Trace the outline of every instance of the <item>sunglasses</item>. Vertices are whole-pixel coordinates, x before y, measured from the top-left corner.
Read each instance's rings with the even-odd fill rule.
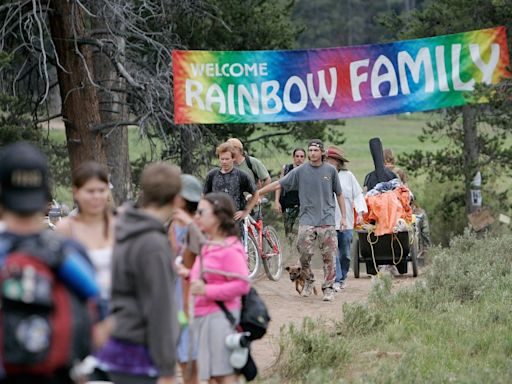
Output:
[[[196,210],[196,214],[199,216],[203,216],[203,214],[209,211],[211,211],[211,209],[205,208],[201,208]]]

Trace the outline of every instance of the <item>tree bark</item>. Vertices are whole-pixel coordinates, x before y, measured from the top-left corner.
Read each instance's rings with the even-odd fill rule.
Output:
[[[183,173],[193,174],[196,168],[193,156],[193,151],[197,144],[197,141],[194,140],[193,136],[190,131],[186,126],[181,125],[179,129],[180,129],[180,166]]]
[[[77,38],[84,37],[85,31],[84,19],[82,9],[72,0],[53,0],[51,4],[52,10],[49,14],[50,30],[60,64],[57,68],[57,72],[62,103],[62,113],[65,126],[68,151],[72,169],[76,168],[81,163],[88,160],[93,160],[106,164],[106,157],[102,142],[101,133],[93,131],[93,127],[100,123],[99,104],[96,89],[89,79],[93,74],[91,48],[86,45],[80,45],[75,42]]]
[[[126,83],[123,78],[119,76],[110,58],[100,50],[95,50],[93,54],[95,73],[95,80],[100,86],[98,96],[100,108],[101,123],[114,123],[128,120],[128,113],[126,91]],[[129,157],[128,127],[121,125],[103,131],[103,144],[106,152],[107,164],[109,170],[111,182],[113,186],[112,193],[115,204],[118,205],[132,198],[131,171]],[[117,49],[116,58],[124,63],[124,39],[117,38],[115,45]],[[107,31],[104,21],[100,16],[93,20],[93,30]],[[111,35],[95,34],[95,39],[113,39]]]
[[[465,190],[465,201],[467,214],[473,212],[477,209],[472,203],[471,194],[471,183],[478,169],[479,148],[478,147],[478,136],[476,120],[477,109],[473,106],[467,105],[463,107],[462,114],[463,120],[464,142],[463,148],[464,152],[464,168]]]

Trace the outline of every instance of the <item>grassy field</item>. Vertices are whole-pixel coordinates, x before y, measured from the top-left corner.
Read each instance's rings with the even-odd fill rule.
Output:
[[[368,141],[374,137],[378,137],[382,140],[384,148],[392,148],[396,156],[417,149],[436,149],[440,144],[432,143],[422,143],[417,139],[427,121],[436,118],[436,114],[417,113],[419,114],[383,116],[368,118],[362,118],[346,120],[344,126],[336,121],[330,122],[329,128],[335,132],[344,135],[345,143],[342,147],[347,157],[350,161],[349,168],[356,176],[358,180],[362,183],[365,175],[373,169],[373,162],[369,150]],[[291,154],[285,153],[269,148],[255,145],[255,153],[273,174],[277,174],[283,164],[291,162]],[[152,149],[148,140],[140,136],[139,129],[133,128],[129,130],[130,159],[135,160],[145,154],[149,159]],[[65,131],[61,128],[50,130],[50,137],[59,142],[65,142]],[[289,142],[292,147],[305,147],[308,143],[295,141],[290,137]],[[156,143],[157,155],[162,147],[161,143]]]
[[[346,143],[342,146],[350,163],[349,168],[362,184],[366,174],[374,169],[368,143],[371,138],[377,137],[381,139],[384,148],[392,148],[396,156],[417,149],[431,150],[440,147],[435,143],[422,143],[417,139],[428,121],[438,117],[434,114],[425,114],[421,114],[381,116],[377,117],[350,119],[345,121],[345,125],[331,123],[329,128],[344,135]],[[260,147],[256,147],[258,153],[267,167],[275,172],[285,163],[291,162],[291,154],[285,154],[273,151]],[[291,141],[292,146],[305,147],[308,143]]]
[[[130,160],[135,160],[139,158],[144,154],[149,156],[151,153],[151,146],[148,140],[140,135],[139,130],[135,127],[129,129],[129,140]],[[57,128],[50,129],[50,138],[58,142],[65,142],[65,132],[61,123],[57,123],[53,126],[59,127]],[[156,148],[160,149],[162,146],[159,142],[157,146],[155,142]]]

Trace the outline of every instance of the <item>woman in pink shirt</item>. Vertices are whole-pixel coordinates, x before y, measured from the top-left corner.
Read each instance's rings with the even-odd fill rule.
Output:
[[[233,217],[235,213],[234,204],[230,196],[225,193],[208,193],[199,203],[195,219],[197,226],[208,236],[208,243],[202,248],[200,257],[196,258],[190,274],[191,280],[191,292],[195,297],[194,309],[195,313],[194,326],[199,339],[199,346],[198,359],[200,380],[207,380],[211,383],[238,383],[238,376],[229,361],[231,350],[226,347],[225,340],[228,335],[236,332],[216,302],[221,300],[238,321],[241,307],[241,296],[246,294],[249,290],[247,259],[243,246],[237,236],[239,229]]]

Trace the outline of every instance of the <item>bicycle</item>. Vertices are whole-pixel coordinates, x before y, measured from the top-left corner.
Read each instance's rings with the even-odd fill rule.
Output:
[[[263,221],[262,206],[269,202],[267,198],[262,198],[256,209],[255,217],[248,215],[243,222],[244,232],[243,241],[245,250],[248,256],[249,278],[252,280],[258,276],[261,263],[263,265],[265,272],[269,279],[274,281],[278,281],[282,273],[282,250],[277,232],[271,225],[264,225]]]

